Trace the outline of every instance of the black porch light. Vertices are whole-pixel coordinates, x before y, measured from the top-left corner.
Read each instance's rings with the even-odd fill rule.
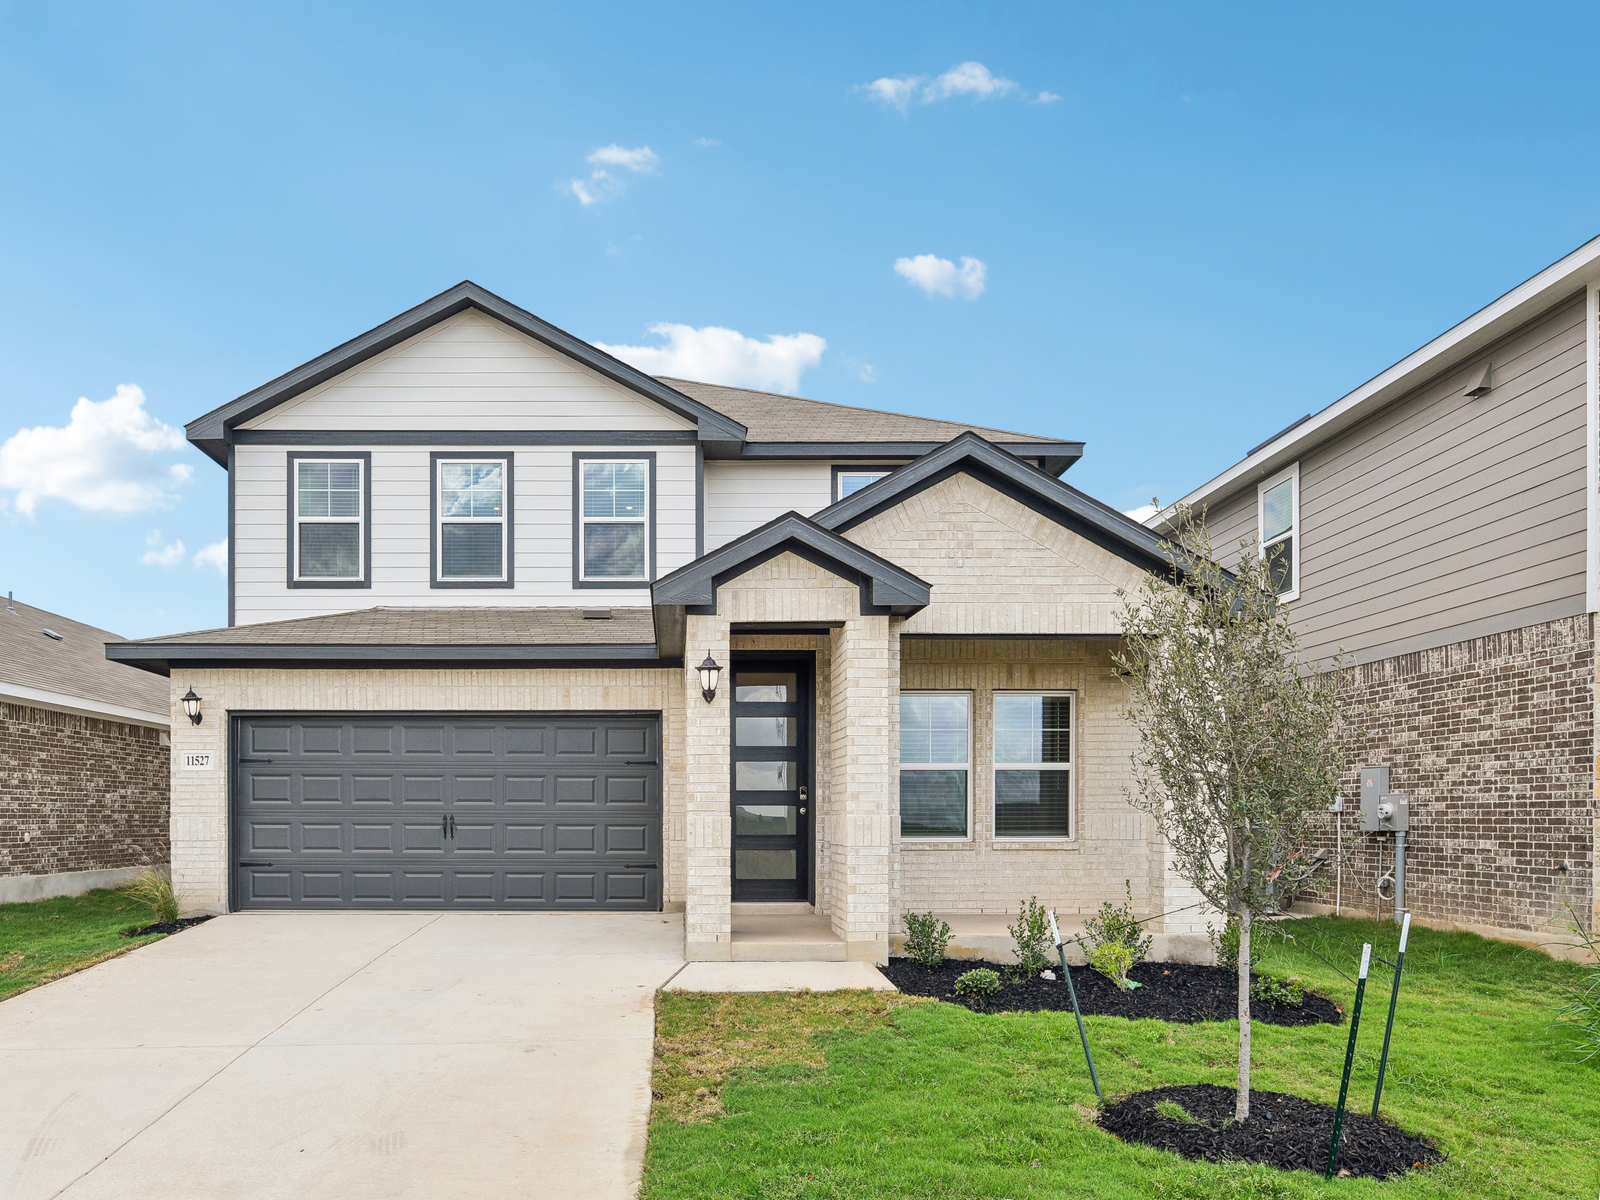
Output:
[[[713,702],[716,694],[721,667],[712,657],[708,651],[706,659],[697,667],[703,699],[708,703]]]
[[[195,693],[192,686],[180,700],[185,714],[192,724],[199,725],[203,719],[201,711],[202,698]]]

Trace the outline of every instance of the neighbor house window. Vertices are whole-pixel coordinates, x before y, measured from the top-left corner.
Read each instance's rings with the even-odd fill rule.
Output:
[[[580,585],[603,586],[646,582],[650,579],[652,462],[651,458],[615,457],[581,457],[575,462],[578,497],[575,536],[576,580]]]
[[[512,459],[507,456],[434,455],[434,586],[509,586],[511,579],[512,528],[510,520]]]
[[[994,698],[995,837],[1017,839],[1050,839],[1072,837],[1072,730],[1073,698],[1070,693],[1017,694],[997,693]]]
[[[966,839],[969,829],[971,696],[965,693],[902,693],[900,699],[900,793],[901,837],[913,839]]]
[[[291,584],[358,586],[365,581],[367,502],[367,458],[320,458],[291,456]]]
[[[1300,560],[1299,546],[1299,464],[1294,465],[1258,486],[1259,551],[1269,564],[1269,578],[1272,589],[1281,600],[1293,600],[1298,596]]]
[[[863,468],[859,469],[835,468],[834,477],[834,501],[842,500],[890,473],[893,468]]]

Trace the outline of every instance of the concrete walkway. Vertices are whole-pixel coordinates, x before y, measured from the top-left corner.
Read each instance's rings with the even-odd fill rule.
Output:
[[[657,914],[303,914],[226,916],[0,1004],[0,1199],[144,1200],[263,1198],[633,1197],[641,1171],[650,1099],[654,992],[682,966],[682,917]]]

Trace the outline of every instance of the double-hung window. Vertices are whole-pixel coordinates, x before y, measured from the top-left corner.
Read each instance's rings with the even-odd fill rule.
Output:
[[[1297,463],[1258,486],[1258,520],[1260,553],[1268,561],[1270,586],[1280,600],[1289,601],[1297,598],[1299,591],[1299,470]]]
[[[834,502],[840,501],[889,474],[893,468],[887,467],[863,468],[853,468],[835,467],[834,472]]]
[[[900,794],[901,836],[905,839],[965,840],[969,834],[970,787],[971,695],[964,693],[902,693],[900,699]]]
[[[348,458],[293,456],[289,456],[292,506],[290,561],[291,586],[366,586],[367,471],[369,460],[365,456]]]
[[[512,582],[511,460],[509,456],[434,455],[434,586],[481,587],[510,586]]]
[[[576,583],[591,586],[623,586],[650,581],[653,460],[649,457],[577,457],[575,463],[576,518],[575,527]]]
[[[997,693],[994,698],[995,835],[997,839],[1056,839],[1073,837],[1072,736],[1073,695],[1071,693]]]

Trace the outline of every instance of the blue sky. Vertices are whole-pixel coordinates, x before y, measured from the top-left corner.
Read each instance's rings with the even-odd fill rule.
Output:
[[[165,432],[467,277],[590,341],[665,348],[731,370],[788,373],[801,395],[1086,440],[1068,481],[1123,509],[1181,495],[1289,421],[1324,405],[1600,231],[1600,89],[1588,85],[1600,17],[1590,5],[917,5],[279,4],[264,5],[4,4],[0,23],[0,591],[133,637],[225,623],[223,575],[195,554],[225,536],[224,472]],[[719,359],[706,327],[738,331]]]

